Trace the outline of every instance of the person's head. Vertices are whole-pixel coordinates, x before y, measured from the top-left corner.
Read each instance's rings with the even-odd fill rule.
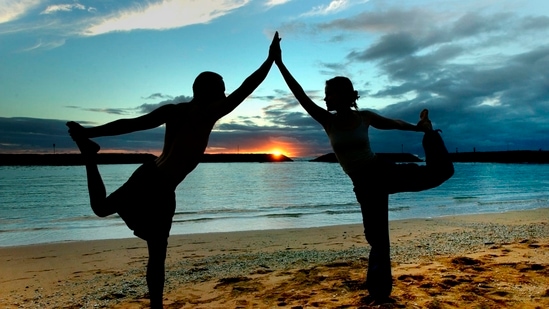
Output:
[[[225,85],[222,76],[216,73],[207,71],[199,74],[196,78],[192,86],[193,90],[193,98],[201,100],[203,99],[208,100],[215,100],[225,98]]]
[[[328,111],[339,111],[352,108],[358,109],[357,107],[356,100],[359,98],[358,91],[354,90],[352,82],[346,77],[338,76],[333,78],[326,81],[325,90],[325,100],[327,107]]]

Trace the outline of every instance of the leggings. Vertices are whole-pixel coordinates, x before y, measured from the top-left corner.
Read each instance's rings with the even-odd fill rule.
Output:
[[[421,166],[413,163],[405,164],[396,164],[392,162],[376,159],[365,170],[349,174],[353,183],[355,195],[361,207],[365,237],[371,248],[366,280],[366,286],[371,296],[375,299],[383,299],[388,298],[392,290],[392,282],[389,233],[388,208],[389,194],[401,192],[417,192],[439,186],[453,175],[454,169],[447,150],[442,139],[436,130],[425,133],[422,142],[426,157],[426,164]]]

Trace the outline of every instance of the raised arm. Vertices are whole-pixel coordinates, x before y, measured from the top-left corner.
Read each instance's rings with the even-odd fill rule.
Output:
[[[307,95],[301,86],[287,69],[282,60],[282,54],[279,42],[280,38],[271,48],[271,52],[274,56],[275,62],[279,69],[286,83],[302,107],[308,112],[310,116],[318,122],[326,129],[329,125],[332,114],[312,101]],[[278,38],[278,32],[274,35]]]
[[[135,118],[121,119],[98,126],[83,129],[83,133],[85,137],[91,138],[103,136],[107,136],[120,135],[154,128],[166,123],[170,116],[174,114],[175,105],[169,104],[160,107],[145,115]]]
[[[241,103],[263,82],[271,68],[274,60],[270,52],[267,58],[258,69],[245,79],[241,85],[228,96],[225,100],[221,100],[219,106],[216,106],[216,110],[219,112],[218,116],[220,118],[228,114],[232,111]],[[275,40],[278,40],[278,36],[274,36],[271,45],[274,44]]]
[[[402,120],[394,119],[387,118],[370,111],[361,111],[360,113],[363,118],[373,127],[377,129],[386,130],[393,130],[414,131],[418,132],[419,131],[425,131],[417,126]]]

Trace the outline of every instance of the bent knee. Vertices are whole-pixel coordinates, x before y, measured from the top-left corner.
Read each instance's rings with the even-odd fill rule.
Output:
[[[112,214],[113,213],[103,210],[99,210],[93,209],[94,212],[96,216],[103,218],[108,216]]]
[[[96,216],[103,218],[111,215],[115,213],[111,208],[104,205],[97,206],[99,205],[95,204],[92,203],[92,209]]]

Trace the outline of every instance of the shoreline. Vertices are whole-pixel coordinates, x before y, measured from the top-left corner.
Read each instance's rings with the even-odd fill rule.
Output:
[[[241,233],[251,232],[252,233],[270,232],[282,230],[298,230],[313,229],[332,228],[340,226],[343,227],[362,227],[362,223],[347,223],[343,224],[336,224],[317,226],[309,226],[298,228],[273,228],[261,229],[239,230],[220,231],[200,232],[177,234],[170,234],[170,240],[178,237],[207,235],[212,234]],[[86,239],[80,239],[60,240],[48,242],[42,242],[23,244],[0,245],[0,250],[11,248],[35,246],[50,245],[67,244],[84,242],[107,241],[131,241],[137,239],[128,228],[124,224],[123,229],[128,232],[129,237],[108,238]],[[494,212],[472,213],[448,215],[444,215],[432,217],[423,217],[411,218],[393,219],[388,222],[392,222],[422,220],[436,220],[448,218],[462,217],[475,216],[494,215],[518,212],[523,212],[536,211],[542,209],[549,208],[549,206],[545,207],[517,210],[507,210],[503,212]],[[175,229],[172,226],[172,233]]]
[[[285,308],[312,307],[315,302],[322,307],[364,304],[368,292],[359,287],[363,281],[369,247],[364,238],[362,224],[354,224],[312,228],[174,235],[169,239],[165,304],[180,308],[269,308],[273,306]],[[390,221],[392,252],[395,285],[393,295],[395,302],[407,308],[413,303],[443,302],[447,305],[463,303],[469,305],[485,302],[515,303],[519,300],[549,305],[549,207],[533,210],[441,217],[429,219],[411,219]],[[111,308],[139,308],[146,304],[144,274],[147,257],[145,242],[136,238],[125,239],[66,242],[0,248],[1,269],[0,304],[3,308],[73,306],[91,309],[95,306]],[[506,273],[513,274],[512,270],[517,270],[516,282],[507,282],[505,286],[499,286],[491,279]],[[326,301],[322,286],[327,283],[338,287],[337,297]],[[459,288],[478,289],[479,284],[486,286],[486,293],[458,292]],[[455,290],[461,298],[470,294],[470,300],[446,299]],[[303,272],[316,275],[307,276],[312,282],[298,281]],[[518,285],[528,289],[510,292]],[[291,298],[292,293],[299,294],[301,298]],[[528,282],[536,282],[538,289]],[[279,295],[275,300],[268,295]],[[522,308],[533,308],[526,303]],[[483,277],[486,282],[476,282]]]

